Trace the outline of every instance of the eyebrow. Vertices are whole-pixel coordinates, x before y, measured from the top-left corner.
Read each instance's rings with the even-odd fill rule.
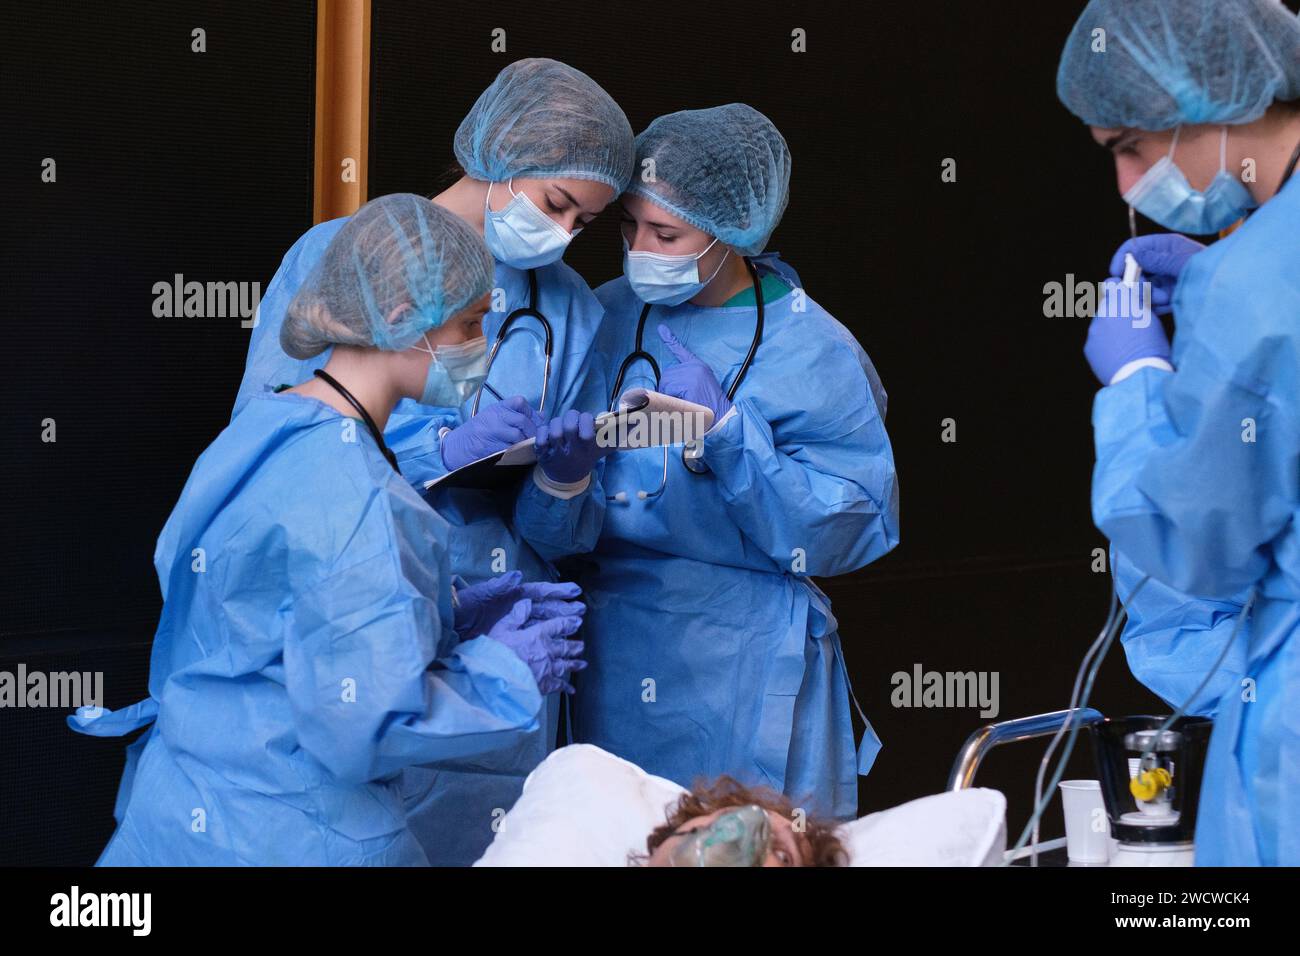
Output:
[[[653,228],[663,231],[679,230],[683,227],[679,224],[676,224],[651,220],[645,220],[646,224]],[[636,221],[636,217],[631,214],[621,202],[616,203],[623,214],[629,220]]]
[[[555,183],[551,183],[550,186],[563,195],[571,204],[580,209],[582,213],[593,217],[599,214],[600,210],[592,212],[581,205],[572,194],[561,186]]]
[[[1128,138],[1134,138],[1135,134],[1132,130],[1125,130],[1109,138],[1102,143],[1103,148],[1113,151],[1115,147]]]

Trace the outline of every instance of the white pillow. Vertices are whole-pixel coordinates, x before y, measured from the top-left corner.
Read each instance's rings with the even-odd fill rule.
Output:
[[[1006,847],[1005,798],[998,790],[975,788],[923,797],[886,810],[873,813],[841,826],[839,835],[849,854],[852,866],[912,866],[963,867],[996,866],[1001,862]]]
[[[521,796],[502,820],[494,840],[475,866],[626,866],[629,853],[644,853],[649,832],[665,822],[667,809],[686,791],[672,781],[648,774],[635,765],[592,745],[576,744],[553,751],[526,779]]]
[[[554,751],[527,778],[520,798],[502,821],[497,835],[475,866],[626,866],[629,854],[644,853],[647,835],[666,820],[667,811],[686,790],[672,781],[648,774],[635,765],[592,745],[577,744]],[[840,833],[854,866],[898,865],[963,866],[993,865],[1000,861],[1005,844],[1005,798],[995,790],[975,789],[923,798],[845,824]]]

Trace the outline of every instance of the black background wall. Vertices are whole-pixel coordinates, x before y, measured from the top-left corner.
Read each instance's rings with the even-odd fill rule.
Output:
[[[799,269],[806,289],[855,333],[883,375],[902,492],[902,546],[864,572],[821,583],[833,598],[854,686],[885,747],[860,792],[865,812],[941,789],[958,746],[984,719],[974,710],[892,708],[890,675],[899,670],[998,671],[1001,719],[1064,707],[1078,660],[1105,617],[1110,578],[1091,572],[1092,549],[1105,545],[1089,519],[1092,378],[1082,358],[1083,321],[1042,317],[1045,282],[1099,278],[1127,227],[1109,159],[1054,98],[1055,61],[1082,2],[923,5],[845,3],[569,4],[416,3],[374,0],[370,194],[437,191],[452,160],[451,134],[475,97],[507,61],[549,55],[587,71],[621,103],[637,131],[662,112],[745,100],[774,119],[794,154],[791,206],[772,243]],[[269,281],[281,255],[311,220],[314,4],[190,3],[151,7],[51,4],[0,14],[14,56],[4,62],[7,204],[0,264],[9,333],[4,387],[4,550],[0,562],[0,669],[104,670],[109,707],[141,698],[160,600],[151,566],[153,544],[195,458],[226,422],[242,370],[248,333],[237,320],[154,319],[152,284],[180,273],[200,281]],[[91,862],[111,831],[121,743],[76,737],[52,711],[0,711],[0,863]],[[1028,744],[995,754],[978,779],[1009,794],[1013,829],[1024,820],[1040,748]],[[566,257],[594,286],[619,272],[617,228],[609,215],[587,229]],[[1163,707],[1130,677],[1118,648],[1102,669],[1094,704],[1115,715]],[[207,29],[208,53],[189,52],[194,27]],[[40,182],[40,162],[57,158],[58,183]],[[491,53],[492,29],[505,29],[507,52]],[[806,30],[807,53],[791,52],[793,29]],[[57,443],[40,441],[45,418],[57,421]],[[945,158],[957,161],[957,182],[940,181]],[[940,441],[946,418],[955,419],[957,442]],[[1086,756],[1071,771],[1092,776]],[[815,375],[790,389],[817,388]]]

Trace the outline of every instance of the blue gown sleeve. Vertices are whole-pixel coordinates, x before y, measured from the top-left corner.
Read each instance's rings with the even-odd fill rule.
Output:
[[[531,478],[525,479],[515,502],[514,523],[523,538],[546,560],[553,562],[567,556],[589,552],[595,548],[603,524],[606,502],[597,469],[593,470],[588,488],[572,498],[559,498],[538,487]],[[603,403],[592,401],[593,384],[596,380],[593,341],[590,337],[573,334],[580,329],[600,329],[604,308],[593,294],[583,286],[579,293],[570,297],[568,319],[573,328],[572,336],[577,349],[566,354],[561,365],[563,375],[554,410],[547,409],[546,417],[554,417],[572,408],[597,414],[606,410]]]
[[[507,647],[485,636],[459,643],[442,659],[433,660],[440,624],[437,606],[404,576],[390,548],[327,576],[292,602],[293,623],[284,650],[285,681],[301,746],[340,780],[359,783],[390,775],[409,765],[422,764],[451,768],[476,766],[485,756],[518,745],[522,736],[537,729],[542,699],[528,667]]]
[[[606,500],[597,467],[592,473],[589,485],[582,493],[566,499],[551,494],[539,487],[531,475],[524,480],[515,501],[514,522],[524,539],[547,561],[553,562],[567,556],[590,552],[596,545],[604,519]]]
[[[789,404],[794,394],[738,397],[733,414],[704,437],[704,457],[718,484],[729,517],[749,540],[779,566],[789,568],[796,555],[803,554],[808,575],[827,576],[847,573],[867,565],[895,547],[899,540],[899,505],[893,452],[871,383],[859,357],[839,343],[818,358],[819,399],[796,409]]]
[[[1148,368],[1098,392],[1093,413],[1097,460],[1094,472],[1092,502],[1094,522],[1137,567],[1181,592],[1226,599],[1255,583],[1271,565],[1271,542],[1290,521],[1300,485],[1296,448],[1300,446],[1300,429],[1294,391],[1298,368],[1294,333],[1278,327],[1292,318],[1265,313],[1287,305],[1267,289],[1243,290],[1240,281],[1221,281],[1185,274],[1176,292],[1180,319],[1174,346],[1174,372]],[[1202,265],[1193,259],[1188,273]]]
[[[1189,696],[1198,688],[1231,639],[1232,644],[1214,676],[1187,709],[1190,714],[1213,717],[1224,694],[1236,691],[1246,670],[1249,622],[1243,622],[1234,640],[1232,636],[1247,595],[1239,594],[1230,600],[1209,600],[1189,596],[1151,578],[1130,598],[1144,575],[1121,553],[1112,548],[1112,567],[1118,593],[1125,602],[1128,618],[1121,639],[1131,672],[1138,680],[1172,707],[1187,703]]]
[[[389,419],[384,433],[385,441],[396,456],[401,474],[421,492],[425,483],[447,474],[447,470],[442,460],[440,431],[443,427],[454,428],[461,424],[460,410],[449,408],[432,408],[404,398],[395,408]]]

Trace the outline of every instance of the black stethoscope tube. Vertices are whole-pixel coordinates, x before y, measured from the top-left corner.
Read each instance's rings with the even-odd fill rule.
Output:
[[[540,414],[544,410],[549,384],[553,352],[553,337],[551,324],[537,307],[538,290],[535,270],[529,270],[529,305],[515,310],[506,317],[499,330],[488,358],[483,384],[476,394],[471,411],[471,417],[477,415],[482,394],[485,388],[500,400],[502,396],[493,388],[487,382],[497,354],[513,324],[519,319],[533,316],[542,326],[545,334],[544,345],[544,370],[541,396],[537,410]]]
[[[358,412],[367,428],[384,456],[394,470],[400,475],[400,470],[395,456],[384,440],[382,433],[378,428],[372,417],[360,402],[337,380],[322,369],[316,369],[313,374],[324,381],[332,387]]]

